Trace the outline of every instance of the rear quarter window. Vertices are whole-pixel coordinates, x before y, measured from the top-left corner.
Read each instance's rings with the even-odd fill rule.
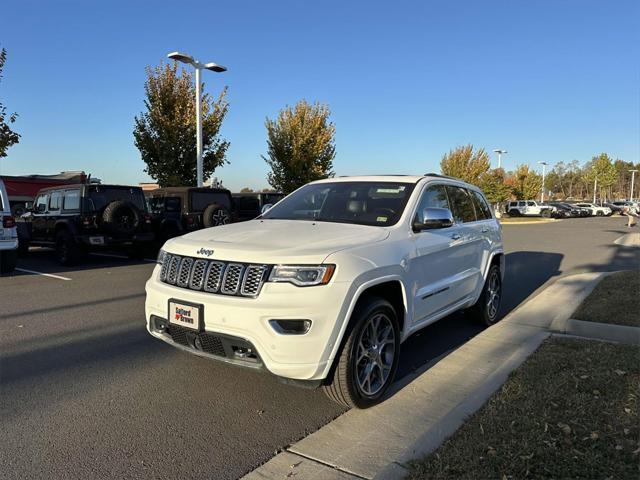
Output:
[[[224,193],[214,192],[191,192],[191,211],[203,211],[211,204],[219,204],[231,210],[231,205],[230,196]]]
[[[472,200],[467,190],[461,187],[447,185],[446,189],[449,199],[453,216],[457,223],[464,223],[476,221],[476,216]]]

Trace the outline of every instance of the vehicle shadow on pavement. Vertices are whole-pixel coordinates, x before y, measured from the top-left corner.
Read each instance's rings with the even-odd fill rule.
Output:
[[[403,383],[402,378],[416,372],[422,373],[443,356],[450,353],[482,331],[484,327],[468,314],[457,312],[417,332],[404,342],[396,379],[400,382],[392,389],[396,390],[408,383],[406,378]],[[506,255],[506,269],[503,285],[503,296],[501,310],[501,317],[505,316],[513,310],[551,278],[562,274],[559,268],[563,258],[563,254],[542,252],[518,251]]]

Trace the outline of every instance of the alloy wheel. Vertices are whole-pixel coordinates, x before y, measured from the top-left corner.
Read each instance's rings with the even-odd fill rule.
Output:
[[[500,306],[501,294],[501,287],[500,280],[498,272],[493,271],[489,279],[487,294],[487,314],[489,318],[493,320],[496,316],[498,312]]]
[[[376,313],[367,322],[360,333],[356,351],[355,372],[357,385],[362,394],[369,397],[373,396],[382,390],[386,383],[392,370],[395,356],[395,333],[391,319],[385,313]]]

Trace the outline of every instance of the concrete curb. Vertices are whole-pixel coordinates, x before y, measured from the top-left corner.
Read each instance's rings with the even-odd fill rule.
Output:
[[[588,273],[559,278],[553,285],[519,307],[500,322],[477,335],[444,358],[402,388],[394,392],[382,403],[366,410],[350,410],[316,432],[294,444],[262,466],[245,476],[244,480],[285,479],[293,476],[297,479],[365,479],[388,480],[405,478],[409,461],[430,453],[459,428],[469,416],[476,412],[506,380],[511,372],[524,362],[550,334],[551,324],[564,325],[581,302],[590,293],[603,275]]]
[[[595,339],[604,340],[625,344],[636,345],[640,345],[640,327],[627,326],[623,325],[607,324],[595,322],[585,321],[574,319],[568,319],[565,325],[565,331],[561,333]]]

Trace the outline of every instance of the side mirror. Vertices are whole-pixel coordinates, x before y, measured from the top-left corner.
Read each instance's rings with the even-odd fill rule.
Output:
[[[263,205],[263,206],[261,210],[261,214],[263,214],[265,213],[273,207],[273,204],[269,204],[271,203]]]
[[[421,212],[419,212],[413,224],[413,231],[418,232],[425,230],[447,228],[453,226],[454,222],[452,214],[450,210],[445,208],[426,208]]]

